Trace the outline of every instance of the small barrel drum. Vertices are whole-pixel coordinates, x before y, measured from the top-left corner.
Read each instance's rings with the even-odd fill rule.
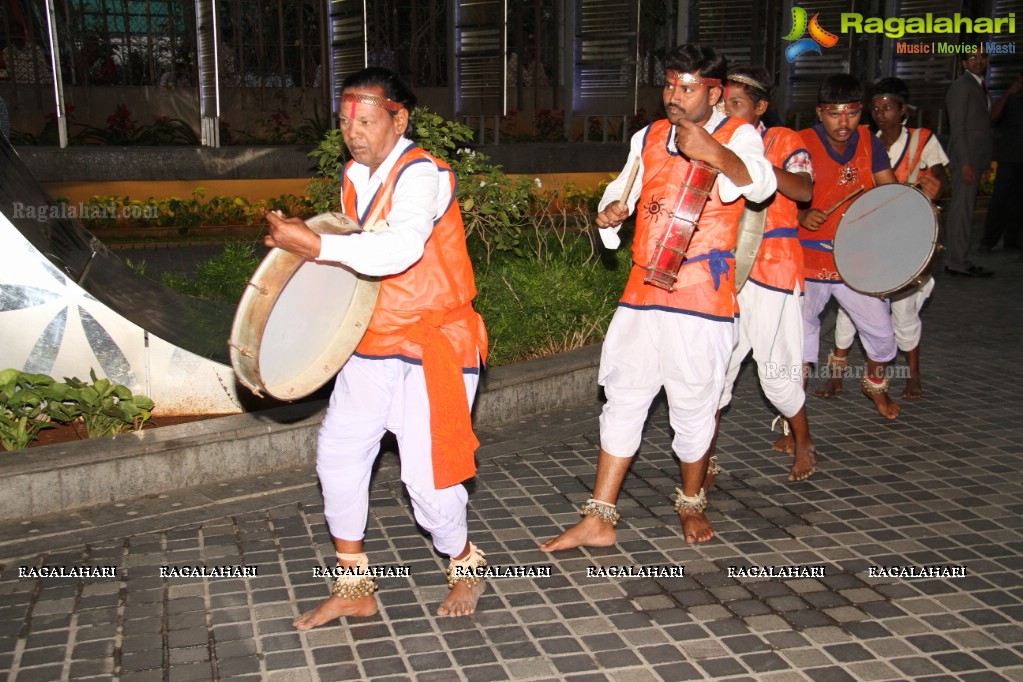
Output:
[[[649,262],[644,282],[669,291],[673,291],[685,254],[718,174],[718,170],[702,162],[694,160],[690,162],[689,168],[676,199],[668,224],[661,237],[657,241]]]

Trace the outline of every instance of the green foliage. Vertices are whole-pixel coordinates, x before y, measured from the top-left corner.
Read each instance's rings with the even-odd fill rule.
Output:
[[[477,273],[478,298],[477,305],[485,320],[491,342],[489,363],[493,366],[560,353],[598,341],[603,338],[630,269],[629,250],[620,250],[609,266],[595,258],[505,259]]]
[[[24,373],[14,369],[0,370],[0,445],[6,450],[25,449],[35,440],[42,429],[51,427],[51,410],[61,416],[60,403],[65,397],[67,386],[57,383],[47,375]]]
[[[76,378],[65,378],[67,386],[66,402],[73,411],[72,416],[78,419],[84,426],[88,437],[92,438],[121,433],[131,430],[139,430],[150,418],[154,403],[149,397],[140,394],[135,396],[126,386],[112,383],[107,379],[97,379],[95,371],[90,369],[91,382],[86,382]]]
[[[328,130],[314,149],[308,155],[318,160],[318,177],[313,179],[305,189],[316,214],[340,210],[340,180],[344,164],[349,156],[340,130]]]
[[[126,196],[96,195],[83,203],[80,221],[88,229],[137,228],[157,227],[176,228],[182,235],[192,233],[203,226],[246,225],[262,225],[267,211],[282,210],[288,215],[307,216],[313,215],[313,208],[309,197],[288,194],[269,199],[253,202],[243,197],[215,196],[205,199],[205,188],[197,187],[190,198],[170,197],[159,201],[150,196],[144,200],[133,200]]]
[[[180,273],[165,273],[160,282],[171,289],[197,297],[227,303],[236,304],[260,262],[259,258],[256,254],[255,243],[228,243],[220,255],[199,264],[194,280]]]
[[[107,125],[102,128],[85,124],[75,124],[81,129],[69,137],[70,144],[100,144],[120,146],[127,145],[146,146],[182,144],[198,146],[201,142],[198,136],[189,124],[179,118],[158,117],[152,125],[140,125],[133,117],[131,112],[125,104],[119,104],[113,113],[107,119]]]

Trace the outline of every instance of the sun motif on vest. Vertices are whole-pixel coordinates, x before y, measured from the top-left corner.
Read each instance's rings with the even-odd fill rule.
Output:
[[[662,214],[666,213],[667,208],[662,202],[665,197],[662,195],[653,195],[644,208],[648,216],[652,221],[657,222],[661,219]]]
[[[839,175],[838,186],[844,186],[856,182],[858,178],[858,168],[855,166],[850,164],[841,168]]]

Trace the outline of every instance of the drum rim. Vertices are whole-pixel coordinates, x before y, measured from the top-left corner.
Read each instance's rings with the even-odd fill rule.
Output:
[[[891,191],[897,188],[901,188],[906,196],[914,196],[910,191],[914,192],[920,196],[930,209],[933,222],[933,235],[930,249],[927,256],[915,270],[910,277],[897,286],[881,290],[872,290],[856,286],[849,281],[839,266],[839,256],[835,255],[835,267],[842,281],[853,290],[866,295],[884,298],[916,286],[926,280],[926,276],[933,267],[938,254],[941,248],[940,239],[940,231],[939,210],[931,201],[918,187],[902,184],[891,183],[883,185],[875,186],[855,199],[844,211],[837,228],[833,244],[838,245],[842,224],[846,217],[855,205],[878,190]]]
[[[379,278],[362,275],[343,265],[331,264],[345,269],[356,277],[349,312],[358,307],[351,325],[362,330],[353,341],[347,338],[352,329],[339,322],[336,333],[324,342],[322,350],[308,368],[290,380],[267,383],[260,372],[260,354],[263,336],[271,314],[284,290],[309,260],[276,247],[268,253],[251,278],[242,295],[233,321],[229,345],[232,366],[239,382],[260,397],[267,395],[280,400],[291,401],[306,397],[328,382],[352,355],[351,351],[341,357],[336,349],[340,339],[347,340],[353,352],[367,327],[378,297],[380,282]],[[341,213],[323,213],[307,220],[306,224],[317,234],[346,234],[362,230],[355,221]]]

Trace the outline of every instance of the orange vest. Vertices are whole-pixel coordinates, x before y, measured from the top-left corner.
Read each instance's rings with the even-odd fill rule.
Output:
[[[741,199],[726,205],[721,201],[716,182],[702,214],[672,292],[644,283],[648,264],[656,243],[671,222],[670,214],[690,164],[684,156],[668,150],[667,145],[672,124],[663,118],[649,126],[643,144],[643,165],[642,192],[637,206],[636,229],[632,247],[634,265],[619,304],[627,307],[660,309],[691,314],[724,321],[732,321],[738,312],[734,287],[734,254],[739,219],[745,204]],[[743,121],[737,118],[726,118],[712,135],[719,143],[726,144]]]
[[[769,201],[764,237],[749,279],[762,287],[790,293],[798,287],[800,291],[804,290],[803,256],[798,237],[798,208],[796,202],[786,197],[778,190]],[[765,156],[772,165],[783,170],[786,163],[794,153],[806,150],[799,135],[793,130],[782,127],[771,127],[764,132]]]
[[[803,130],[799,133],[812,158],[815,178],[812,207],[825,211],[832,209],[838,202],[861,185],[867,191],[875,186],[873,175],[872,136],[867,126],[862,125],[857,128],[858,137],[854,154],[849,162],[841,166],[830,156],[831,148],[821,139],[816,127]],[[809,281],[842,281],[836,267],[832,249],[834,237],[844,212],[855,197],[847,200],[832,211],[827,219],[815,233],[800,226],[799,235],[803,248],[805,278]]]
[[[907,127],[907,141],[899,160],[893,164],[893,170],[897,178],[900,183],[906,183],[911,170],[919,166],[925,147],[932,135],[931,131],[927,129],[919,129],[920,132],[918,146],[916,153],[913,159],[909,159],[909,153],[910,141],[915,130]]]
[[[381,204],[383,217],[389,213],[394,187],[404,169],[413,163],[433,163],[450,178],[452,200],[440,219],[436,221],[421,258],[404,272],[382,278],[378,300],[365,335],[355,351],[359,356],[374,358],[396,357],[422,363],[430,405],[431,431],[435,487],[439,489],[454,485],[473,476],[475,472],[473,453],[479,444],[472,432],[470,411],[462,375],[465,370],[475,371],[478,365],[477,351],[485,361],[487,350],[487,335],[481,316],[471,307],[476,291],[472,265],[467,252],[463,222],[455,194],[456,179],[450,167],[418,147],[412,146],[402,154],[364,215],[358,215],[356,193],[344,177],[342,181],[342,204],[347,215],[357,216],[360,224]]]

